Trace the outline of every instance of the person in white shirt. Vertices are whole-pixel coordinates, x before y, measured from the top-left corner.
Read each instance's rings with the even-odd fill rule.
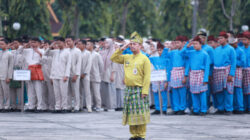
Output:
[[[54,111],[55,105],[55,96],[53,88],[52,82],[50,78],[51,69],[52,65],[52,56],[49,56],[43,55],[41,62],[42,66],[42,68],[44,76],[44,94],[46,102],[47,109],[51,112]],[[43,45],[43,49],[45,50],[50,49],[48,48],[53,46],[49,46],[49,43],[51,42],[46,41]]]
[[[88,40],[87,43],[87,49],[90,51],[92,60],[92,64],[90,72],[90,84],[91,94],[94,98],[95,108],[96,111],[102,111],[101,106],[102,104],[100,92],[101,74],[101,73],[103,70],[103,61],[101,55],[94,51],[94,41],[92,40]]]
[[[115,69],[114,64],[110,59],[110,58],[115,51],[114,44],[114,43],[112,40],[112,39],[107,38],[104,43],[103,49],[100,52],[101,55],[104,63],[104,68],[101,75],[102,82],[101,83],[101,91],[102,103],[104,107],[105,110],[110,111],[114,111],[114,110],[116,107],[116,96],[114,80],[115,80]]]
[[[123,100],[125,88],[126,87],[124,83],[124,68],[123,64],[114,63],[114,65],[116,73],[115,77],[115,81],[114,84],[115,82],[116,94],[116,111],[122,111],[123,107]],[[116,50],[120,48],[120,46],[119,45],[115,45]]]
[[[34,37],[30,39],[29,44],[29,46],[32,48],[22,48],[24,47],[18,48],[22,50],[21,52],[22,54],[25,58],[25,60],[28,65],[28,69],[31,70],[31,80],[27,82],[27,86],[28,90],[27,89],[28,95],[28,109],[25,111],[30,112],[34,112],[35,110],[38,112],[42,112],[46,111],[46,106],[44,97],[43,93],[43,85],[44,77],[43,75],[41,63],[40,64],[44,51],[44,50],[39,48],[40,44],[40,40],[38,38]]]
[[[81,64],[81,60],[82,62],[81,55],[81,51],[77,48],[74,45],[74,40],[73,42],[72,38],[66,38],[65,42],[67,47],[70,48],[71,62],[71,69],[69,81],[69,85],[68,100],[69,108],[73,107],[72,106],[72,97],[75,97],[73,98],[74,102],[74,112],[79,112],[80,108],[80,82]]]
[[[13,63],[13,58],[11,53],[8,49],[7,42],[6,40],[1,40],[0,43],[0,48],[2,49],[0,52],[0,67],[1,65],[0,72],[0,111],[10,111],[10,90],[9,85],[11,78],[12,80],[12,75],[13,69],[12,71]]]
[[[87,50],[86,49],[86,42],[85,40],[81,40],[77,42],[77,49],[78,47],[81,51],[81,58],[82,62],[81,71],[81,86],[80,91],[81,107],[82,109],[85,104],[89,113],[92,112],[92,100],[90,90],[90,72],[92,64],[92,60],[90,52]]]
[[[10,93],[11,107],[12,111],[21,111],[21,94],[23,94],[22,90],[21,89],[21,83],[22,82],[18,81],[11,80],[10,85]],[[13,58],[13,71],[15,70],[19,70],[24,68],[24,63],[25,61],[23,56],[17,51],[19,47],[20,46],[22,45],[21,42],[15,41],[9,46],[11,47],[11,51]]]
[[[52,79],[53,83],[54,92],[55,96],[55,113],[68,112],[70,112],[71,111],[69,107],[68,106],[68,86],[70,74],[71,62],[71,56],[69,51],[65,49],[65,45],[64,40],[63,38],[58,38],[54,45],[54,50],[49,50],[45,52],[49,52],[48,54],[52,56],[52,64],[50,76],[50,79]]]

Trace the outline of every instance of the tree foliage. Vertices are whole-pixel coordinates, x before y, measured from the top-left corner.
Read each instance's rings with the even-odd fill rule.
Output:
[[[127,37],[134,31],[136,31],[144,37],[150,36],[164,40],[168,39],[170,40],[174,39],[177,35],[185,35],[191,38],[192,30],[192,23],[193,7],[191,4],[191,0],[55,0],[52,6],[58,18],[63,24],[59,34],[64,37],[68,35],[72,35],[80,38],[85,37],[99,38],[105,36],[117,36],[121,34]],[[49,21],[49,14],[46,5],[47,0],[0,0],[0,16],[7,16],[11,23],[16,22],[20,22],[22,26],[21,31],[15,32],[10,25],[7,33],[10,37],[14,38],[20,35],[27,34],[34,36],[40,36],[51,37]],[[219,0],[199,0],[199,4],[197,18],[197,28],[206,28],[210,34],[217,35],[222,30],[229,30],[230,21],[223,13],[222,7]],[[230,12],[232,1],[236,2],[239,4],[232,19],[233,27],[234,31],[240,31],[242,25],[246,25],[250,26],[250,0],[224,0],[225,11]]]
[[[46,0],[21,0],[23,1],[17,0],[0,0],[2,1],[0,2],[5,4],[3,11],[8,15],[9,26],[7,32],[7,36],[11,38],[15,38],[26,34],[32,36],[42,36],[47,38],[51,38],[50,26],[49,23],[49,13],[47,9]],[[18,31],[13,30],[12,25],[15,22],[19,22],[21,25],[21,29]],[[8,8],[5,7],[7,6]]]

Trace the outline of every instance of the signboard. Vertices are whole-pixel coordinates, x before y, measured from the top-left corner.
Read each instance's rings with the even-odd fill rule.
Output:
[[[167,79],[167,75],[165,70],[154,70],[156,71],[152,71],[151,74],[151,82],[158,81],[166,81]]]
[[[31,71],[29,70],[14,70],[13,80],[18,81],[29,81],[31,78]]]

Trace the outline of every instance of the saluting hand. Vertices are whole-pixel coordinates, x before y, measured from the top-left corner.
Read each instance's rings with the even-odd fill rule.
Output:
[[[127,47],[128,49],[128,47],[130,43],[125,44],[122,48],[121,46],[121,49],[123,52]]]

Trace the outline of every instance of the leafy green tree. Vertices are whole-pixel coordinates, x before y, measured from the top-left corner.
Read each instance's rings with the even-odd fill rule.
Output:
[[[6,14],[8,15],[9,25],[7,32],[7,36],[11,38],[15,38],[20,36],[26,34],[30,36],[42,36],[46,38],[51,38],[50,26],[49,21],[49,13],[47,7],[47,1],[45,0],[21,0],[23,1],[17,0],[0,0],[2,2],[0,3],[5,3],[8,8],[5,9]],[[18,32],[12,29],[12,24],[15,22],[19,22],[21,24],[21,28]]]
[[[160,6],[160,20],[161,18],[159,29],[160,27],[161,32],[159,38],[164,39],[168,39],[172,40],[173,39],[177,36],[180,35],[184,35],[190,37],[191,37],[192,23],[192,5],[189,3],[192,1],[188,0],[162,0]]]

